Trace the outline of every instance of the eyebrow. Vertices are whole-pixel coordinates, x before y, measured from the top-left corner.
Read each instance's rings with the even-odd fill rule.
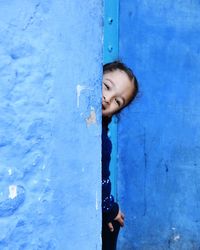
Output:
[[[104,80],[108,80],[113,86],[115,86],[114,82],[111,80],[107,78]]]

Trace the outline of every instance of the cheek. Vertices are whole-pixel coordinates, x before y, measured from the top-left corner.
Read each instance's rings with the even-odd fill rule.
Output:
[[[113,101],[110,106],[110,109],[114,112],[116,112],[120,111],[121,108],[117,105],[115,101]]]

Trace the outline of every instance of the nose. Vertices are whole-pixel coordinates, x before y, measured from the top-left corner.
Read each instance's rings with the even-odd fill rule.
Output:
[[[110,97],[108,95],[104,95],[103,97],[103,101],[108,104],[110,103]]]

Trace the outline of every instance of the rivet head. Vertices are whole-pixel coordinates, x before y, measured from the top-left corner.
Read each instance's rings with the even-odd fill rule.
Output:
[[[108,23],[111,24],[113,23],[113,18],[109,17],[108,19]]]
[[[108,47],[108,51],[111,52],[113,51],[113,49],[112,45],[109,45]]]

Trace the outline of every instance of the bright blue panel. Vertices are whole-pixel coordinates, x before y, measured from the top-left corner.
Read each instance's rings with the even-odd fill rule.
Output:
[[[137,249],[159,250],[164,249],[179,249],[184,250],[199,249],[200,243],[200,199],[199,195],[200,185],[200,86],[200,5],[199,1],[177,1],[167,0],[161,1],[143,1],[122,0],[120,11],[120,56],[129,66],[133,68],[138,78],[140,87],[140,93],[135,103],[121,113],[120,118],[118,138],[119,142],[119,181],[120,203],[126,215],[126,226],[120,238],[120,250]]]
[[[119,34],[119,0],[113,0],[107,1],[105,0],[104,3],[104,51],[103,49],[104,64],[118,59]],[[117,117],[113,115],[112,120],[112,121],[109,126],[109,135],[111,139],[112,143],[112,149],[110,167],[111,176],[110,177],[112,185],[112,193],[116,198],[117,196],[117,180],[116,182],[117,176]]]
[[[105,0],[104,3],[104,45],[103,43],[104,48],[103,55],[104,59],[104,63],[107,63],[118,59],[118,48],[119,28],[118,29],[119,21],[119,0],[108,0],[110,1]]]
[[[76,1],[55,0],[14,0],[10,1],[0,0],[0,7],[0,170],[0,250],[86,250],[101,249],[101,115],[102,57],[102,48],[103,8],[101,0]]]

